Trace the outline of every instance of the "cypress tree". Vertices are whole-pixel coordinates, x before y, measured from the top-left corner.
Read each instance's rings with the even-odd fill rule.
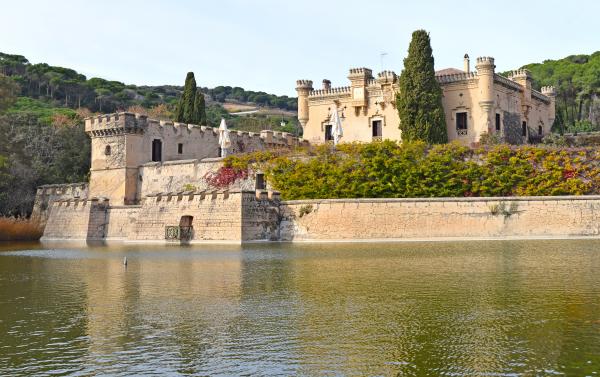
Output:
[[[176,109],[175,120],[176,122],[189,123],[194,123],[194,109],[196,93],[197,90],[196,83],[193,72],[188,72],[186,77],[185,84],[183,92]]]
[[[408,141],[420,140],[432,144],[446,143],[448,139],[444,112],[442,104],[442,90],[435,77],[434,60],[429,35],[425,30],[418,30],[413,32],[407,56],[404,60],[404,68],[399,79],[399,91],[396,100],[403,140]]]
[[[194,113],[195,118],[194,120],[195,124],[206,125],[206,119],[205,100],[204,96],[200,89],[198,89],[195,96]]]

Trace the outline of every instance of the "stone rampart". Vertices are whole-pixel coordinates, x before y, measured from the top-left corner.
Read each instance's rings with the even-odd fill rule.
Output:
[[[85,199],[71,199],[54,201],[51,206],[49,219],[46,225],[42,241],[57,240],[63,240],[94,241],[104,239],[105,229],[107,225],[107,220],[106,216],[108,205],[108,201],[104,199],[94,199],[89,200]]]
[[[88,195],[88,183],[75,183],[73,184],[56,184],[39,186],[37,190],[32,213],[32,219],[40,223],[43,228],[46,224],[50,210],[55,201],[64,200],[87,199]]]
[[[344,199],[289,201],[281,202],[279,231],[281,241],[343,241],[437,239],[538,238],[600,237],[600,196],[570,196],[568,197],[467,198],[387,199]]]

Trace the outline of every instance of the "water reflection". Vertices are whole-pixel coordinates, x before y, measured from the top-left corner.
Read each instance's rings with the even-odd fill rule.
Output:
[[[30,245],[19,251],[14,245],[0,250],[0,334],[5,334],[0,339],[0,375],[89,374],[129,375],[133,374],[234,375],[547,375],[551,374],[582,375],[600,371],[600,252],[596,241],[491,242],[380,244],[266,245],[243,247],[178,248],[137,246],[45,249]],[[129,261],[127,268],[121,263],[125,255]]]

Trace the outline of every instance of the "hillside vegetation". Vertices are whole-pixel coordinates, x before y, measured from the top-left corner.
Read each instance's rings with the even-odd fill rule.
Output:
[[[543,86],[553,85],[557,90],[557,116],[554,127],[556,132],[569,132],[596,131],[600,130],[600,50],[590,55],[574,55],[558,60],[547,60],[542,63],[529,64],[523,67],[531,70],[534,80],[534,87],[539,90]]]

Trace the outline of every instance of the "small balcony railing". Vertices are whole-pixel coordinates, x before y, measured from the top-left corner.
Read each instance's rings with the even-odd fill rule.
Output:
[[[382,136],[373,136],[372,139],[372,141],[382,141]]]
[[[165,226],[165,239],[169,241],[188,241],[192,239],[193,233],[193,226]]]
[[[467,136],[468,132],[467,131],[469,130],[465,129],[457,129],[456,131],[458,136]]]

